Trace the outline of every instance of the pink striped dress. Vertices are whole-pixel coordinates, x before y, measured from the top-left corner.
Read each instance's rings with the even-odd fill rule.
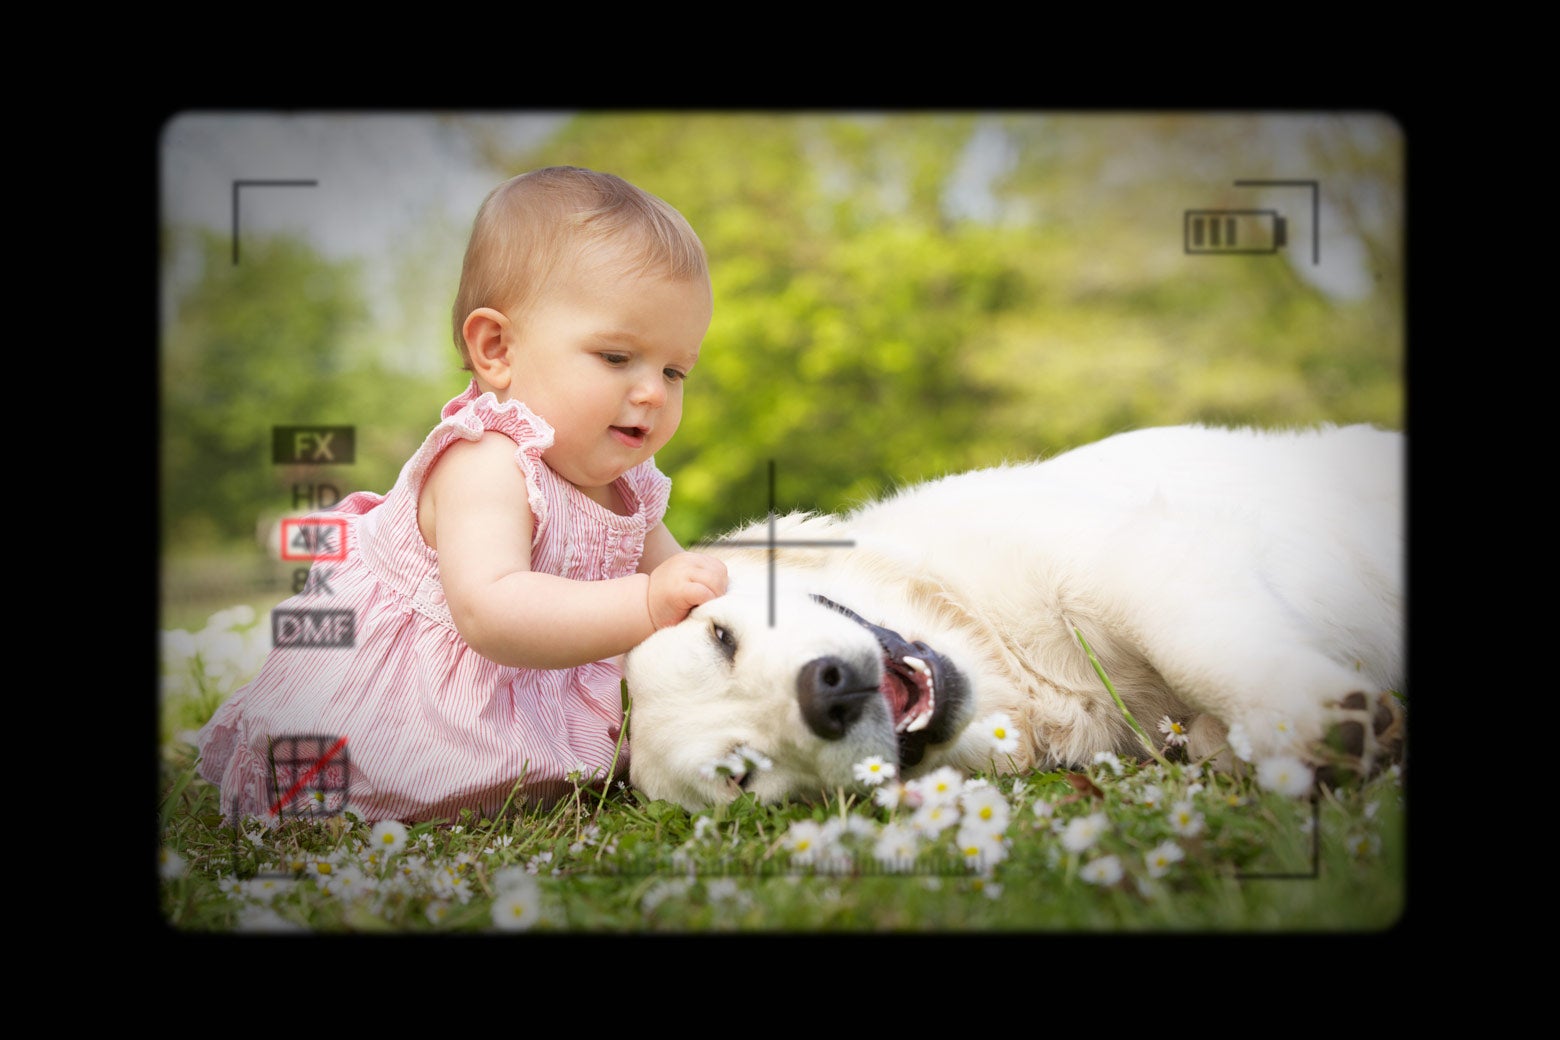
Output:
[[[583,765],[585,776],[606,777],[613,768],[622,715],[619,665],[609,660],[565,670],[525,669],[498,665],[474,652],[457,633],[442,591],[436,552],[424,543],[417,525],[418,495],[435,460],[455,439],[476,440],[487,430],[498,430],[516,441],[515,460],[525,474],[534,521],[532,567],[582,582],[625,576],[636,571],[647,532],[662,519],[671,484],[648,460],[622,476],[616,485],[632,514],[622,516],[600,506],[552,471],[540,457],[553,441],[553,428],[518,401],[499,403],[491,393],[480,395],[474,383],[443,408],[442,420],[403,469],[387,495],[358,491],[319,517],[345,520],[346,559],[329,565],[329,594],[297,595],[276,608],[351,610],[355,629],[352,648],[274,646],[258,676],[224,703],[199,733],[200,775],[220,786],[224,814],[265,816],[299,809],[286,798],[337,796],[344,778],[346,807],[368,820],[453,820],[463,807],[490,814],[499,810],[523,776],[516,802],[547,803],[573,790],[565,775]],[[314,754],[346,737],[344,751],[318,772],[272,772],[270,746],[312,748],[297,737],[323,737]],[[626,775],[627,746],[617,752],[616,775]]]

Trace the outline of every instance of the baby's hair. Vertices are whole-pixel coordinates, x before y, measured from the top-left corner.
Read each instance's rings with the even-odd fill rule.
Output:
[[[632,270],[652,270],[674,280],[708,279],[707,259],[702,244],[685,218],[670,205],[617,176],[570,166],[553,166],[518,175],[491,191],[477,212],[464,260],[459,288],[453,310],[454,339],[467,371],[472,368],[462,329],[467,316],[478,307],[493,307],[515,318],[533,303],[556,271],[608,241],[620,251],[613,255]]]

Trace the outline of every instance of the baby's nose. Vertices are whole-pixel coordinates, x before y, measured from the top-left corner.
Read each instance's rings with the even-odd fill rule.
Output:
[[[665,389],[660,377],[651,379],[637,380],[631,392],[631,398],[635,403],[659,406],[665,401]]]

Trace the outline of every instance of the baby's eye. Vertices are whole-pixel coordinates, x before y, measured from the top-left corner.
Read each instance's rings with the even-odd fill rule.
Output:
[[[663,371],[664,376],[671,382],[677,382],[687,378],[687,373],[673,368],[668,368]]]
[[[603,360],[610,365],[621,365],[625,363],[630,359],[626,354],[608,353],[599,354]]]

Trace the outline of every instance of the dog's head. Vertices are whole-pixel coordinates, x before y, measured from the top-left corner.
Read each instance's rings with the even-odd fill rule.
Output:
[[[895,631],[888,619],[857,615],[849,606],[819,596],[784,575],[773,590],[761,575],[733,575],[730,592],[695,609],[684,621],[656,633],[626,656],[624,667],[631,701],[629,762],[632,780],[647,795],[680,803],[690,810],[735,799],[746,790],[765,803],[809,798],[841,788],[858,789],[855,766],[876,755],[906,777],[931,767],[968,725],[973,711],[968,678],[955,662],[956,654]]]

